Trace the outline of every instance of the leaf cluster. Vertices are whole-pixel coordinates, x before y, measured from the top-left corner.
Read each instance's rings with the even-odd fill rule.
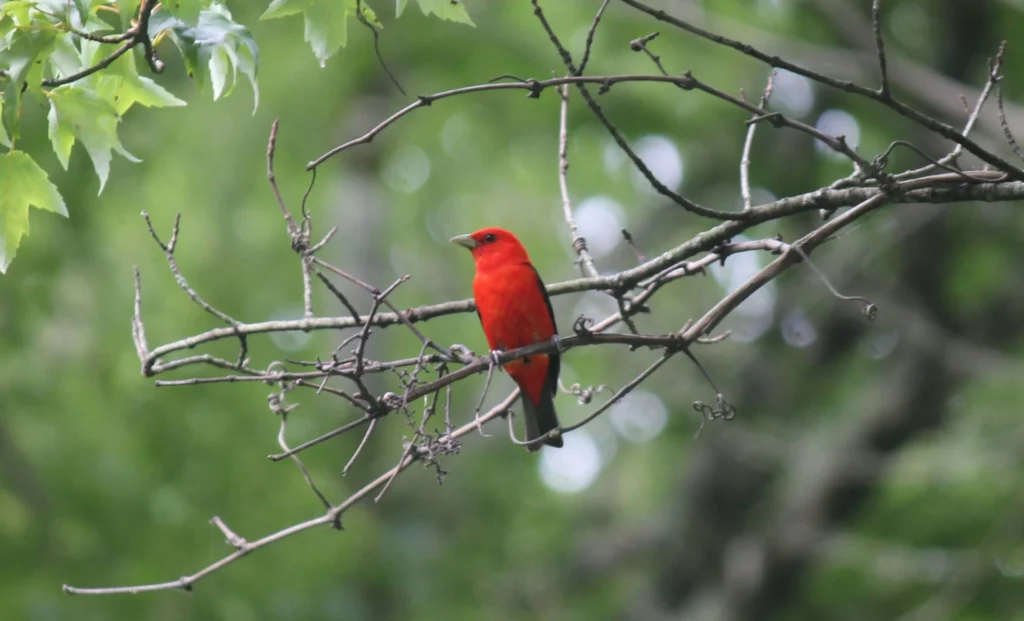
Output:
[[[6,271],[28,229],[29,206],[68,215],[64,200],[33,154],[20,148],[25,116],[35,103],[47,110],[49,140],[61,166],[67,171],[74,145],[79,142],[89,156],[99,181],[100,193],[106,185],[114,152],[133,162],[140,161],[122,145],[117,131],[125,114],[136,105],[153,108],[185,106],[185,101],[139,70],[146,66],[156,75],[164,70],[155,48],[164,40],[171,41],[200,90],[211,92],[214,101],[230,94],[243,76],[254,92],[254,112],[259,102],[257,75],[259,48],[249,29],[235,20],[225,4],[212,0],[174,0],[157,4],[156,0],[0,0],[0,144],[7,149],[0,159],[0,274]],[[370,6],[361,0],[273,0],[260,19],[302,15],[305,21],[305,37],[321,66],[346,43],[348,16],[361,14],[363,22],[376,30],[383,27]],[[473,24],[461,3],[448,0],[419,0],[422,11],[446,20]],[[403,13],[406,1],[397,2],[396,14]]]

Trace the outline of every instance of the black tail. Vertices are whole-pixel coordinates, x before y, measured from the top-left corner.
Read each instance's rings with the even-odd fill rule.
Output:
[[[534,405],[528,396],[523,392],[521,400],[523,404],[526,430],[526,439],[528,443],[559,427],[554,405],[552,392],[545,387],[539,404]],[[559,435],[555,437],[546,439],[543,444],[558,448],[563,447],[563,438]],[[534,443],[527,446],[529,451],[534,452],[541,448],[541,443]]]

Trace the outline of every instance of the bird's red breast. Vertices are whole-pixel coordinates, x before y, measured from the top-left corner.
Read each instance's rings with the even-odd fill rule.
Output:
[[[555,326],[549,310],[546,294],[533,266],[527,262],[502,265],[492,264],[482,271],[478,269],[473,288],[484,333],[492,350],[511,350],[539,342],[550,341],[555,333]],[[547,355],[536,355],[528,358],[507,363],[504,368],[523,388],[534,403],[540,401],[548,371],[549,360]]]
[[[473,284],[474,295],[483,330],[491,350],[510,350],[551,339],[557,332],[550,302],[543,284],[524,247],[512,233],[499,228],[486,228],[464,237],[464,241],[471,249],[476,265],[476,273]],[[534,403],[540,402],[550,373],[557,379],[559,361],[557,356],[535,355],[523,360],[513,361],[503,366]]]

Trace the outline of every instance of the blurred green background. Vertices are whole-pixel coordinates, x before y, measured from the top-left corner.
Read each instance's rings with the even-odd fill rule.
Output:
[[[116,158],[103,196],[83,150],[77,148],[65,174],[48,148],[44,109],[26,110],[25,147],[48,169],[69,205],[70,221],[39,211],[0,292],[0,618],[21,620],[480,619],[1024,619],[1024,427],[1021,422],[1024,312],[1024,217],[1017,204],[893,205],[816,253],[816,262],[844,293],[868,296],[880,309],[878,320],[868,324],[856,304],[834,299],[810,270],[796,268],[743,305],[724,325],[734,338],[698,352],[739,416],[703,426],[691,403],[715,397],[685,360],[674,360],[613,411],[566,438],[566,449],[531,455],[510,443],[498,424],[490,438],[468,436],[461,454],[444,460],[444,484],[418,465],[402,475],[380,505],[362,503],[344,515],[345,531],[312,530],[262,550],[197,583],[195,592],[71,598],[60,585],[107,586],[164,581],[192,573],[232,551],[208,520],[216,514],[250,540],[320,514],[322,508],[290,462],[270,463],[279,422],[266,406],[267,387],[256,383],[157,388],[141,376],[130,333],[133,264],[141,269],[148,340],[153,347],[218,325],[178,289],[138,213],[146,209],[165,239],[176,213],[183,214],[177,260],[193,287],[216,307],[246,322],[301,316],[301,274],[265,176],[265,147],[271,120],[281,118],[276,171],[287,201],[296,208],[307,181],[306,161],[363,132],[419,94],[479,83],[503,73],[545,78],[565,71],[526,2],[466,2],[477,28],[425,18],[412,5],[400,20],[381,2],[382,54],[411,96],[400,96],[376,63],[370,32],[351,19],[348,47],[321,68],[302,39],[300,18],[259,22],[264,3],[230,2],[236,20],[249,26],[260,47],[260,107],[255,114],[246,84],[220,103],[195,90],[169,46],[161,83],[190,104],[184,108],[132,110],[120,134],[140,165]],[[439,101],[323,166],[309,202],[317,233],[340,227],[323,256],[379,287],[410,274],[392,298],[401,308],[469,297],[472,264],[447,238],[492,224],[516,231],[549,284],[576,274],[557,186],[558,99],[552,91],[533,101],[509,90]],[[1009,38],[1004,84],[1010,122],[1021,126],[1024,7],[1012,0],[891,0],[883,3],[895,91],[921,109],[958,125],[964,120],[960,91],[973,103],[999,40]],[[739,208],[738,169],[746,116],[719,101],[659,84],[618,85],[600,101],[664,183],[719,209]],[[575,94],[570,111],[570,185],[580,225],[602,271],[621,270],[636,263],[617,231],[626,226],[649,257],[676,245],[709,225],[652,194]],[[836,0],[718,0],[657,4],[678,16],[831,74],[877,84],[867,2]],[[591,74],[655,72],[628,41],[660,29],[652,48],[672,72],[687,71],[725,91],[756,97],[768,76],[764,65],[656,23],[613,0],[594,44]],[[772,106],[847,138],[871,157],[896,138],[910,139],[937,157],[947,147],[883,108],[781,73]],[[755,140],[752,171],[755,201],[813,190],[850,171],[804,136],[763,126]],[[396,462],[409,428],[395,416],[382,424],[347,477],[340,472],[360,438],[346,436],[306,452],[304,461],[335,503]],[[677,329],[768,260],[752,253],[664,290],[638,325],[648,333]],[[608,347],[572,351],[564,357],[564,382],[620,387],[656,355]],[[324,332],[250,339],[253,365],[329,354],[344,335]],[[289,439],[296,444],[358,415],[337,398],[306,392],[290,420]],[[544,2],[550,21],[578,58],[597,2]],[[463,313],[422,324],[431,339],[485,349],[475,315]],[[608,297],[583,293],[553,300],[563,334],[581,312],[597,319],[615,310]],[[398,326],[378,333],[369,355],[382,359],[415,355],[420,345]],[[750,238],[805,232],[817,219],[809,214],[752,229]],[[484,383],[478,376],[455,390],[458,422],[468,420]],[[981,144],[1000,144],[997,116],[989,108],[977,130]],[[557,402],[564,423],[591,411],[564,394]],[[344,313],[323,290],[316,291],[318,313]],[[498,375],[488,400],[496,402],[512,384]],[[374,390],[395,390],[395,378],[378,377]],[[230,358],[235,344],[222,343],[208,350]],[[368,297],[345,287],[363,311]],[[920,165],[902,153],[893,166]]]

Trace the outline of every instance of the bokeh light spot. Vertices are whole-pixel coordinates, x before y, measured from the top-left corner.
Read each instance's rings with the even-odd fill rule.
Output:
[[[613,426],[618,434],[630,442],[639,443],[650,441],[659,435],[667,423],[667,409],[661,399],[653,393],[643,390],[637,390],[625,397],[612,408],[610,417]]]
[[[649,135],[639,139],[634,146],[634,150],[656,178],[669,189],[678,189],[682,182],[684,175],[684,161],[682,155],[674,142],[666,137],[658,135]],[[634,167],[631,171],[631,179],[637,190],[647,193],[655,193],[654,189],[646,178]]]
[[[602,466],[597,444],[586,429],[582,428],[564,436],[564,446],[559,449],[543,447],[539,467],[541,479],[549,488],[561,493],[577,493],[589,487],[596,479]]]
[[[900,333],[898,329],[894,329],[874,332],[863,341],[861,347],[861,352],[867,357],[874,360],[880,360],[889,356],[896,348],[900,339]]]
[[[574,212],[574,218],[577,224],[579,232],[587,241],[588,248],[595,257],[599,258],[606,255],[616,248],[622,239],[621,231],[625,223],[625,216],[623,210],[617,201],[605,196],[597,196],[588,198],[579,203]]]
[[[742,302],[734,311],[728,322],[728,327],[732,332],[732,339],[741,342],[751,342],[761,336],[772,324],[777,297],[777,291],[774,282],[768,282]],[[729,256],[725,264],[715,263],[710,266],[710,272],[727,294],[738,288],[762,268],[759,256],[756,252],[745,252]],[[737,236],[736,241],[746,241],[745,236]]]
[[[835,137],[843,136],[848,146],[852,149],[856,149],[860,141],[860,127],[858,121],[850,114],[840,109],[828,109],[821,114],[816,123],[816,128],[827,135]],[[815,147],[819,153],[838,159],[845,159],[845,156],[835,151],[820,141],[815,140]]]
[[[813,344],[817,337],[817,330],[802,309],[795,309],[786,314],[781,323],[781,329],[783,340],[788,344],[797,348],[804,348]]]
[[[416,146],[409,145],[397,149],[388,160],[383,169],[382,174],[384,183],[392,190],[403,193],[413,193],[419,190],[430,177],[430,160],[424,151]]]
[[[801,76],[780,68],[775,75],[771,99],[773,105],[789,115],[795,117],[803,117],[811,111],[814,105],[814,96],[812,86],[809,80]]]
[[[311,336],[309,333],[297,330],[282,332],[271,332],[270,337],[276,346],[286,351],[298,351],[305,347],[309,341]],[[274,316],[273,320],[291,320],[301,318],[303,315],[302,311],[289,310],[280,312]]]

